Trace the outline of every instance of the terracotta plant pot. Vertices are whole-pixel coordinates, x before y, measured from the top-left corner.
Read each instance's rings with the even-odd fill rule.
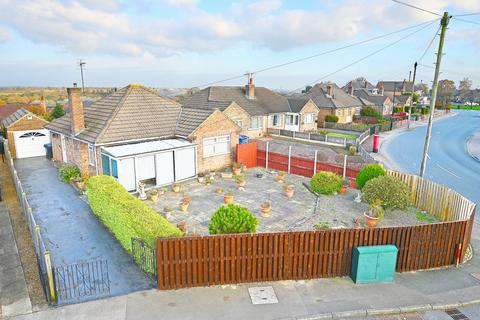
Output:
[[[181,222],[177,223],[177,228],[181,230],[182,232],[186,232],[186,221],[179,221]]]
[[[241,168],[233,168],[233,174],[237,176],[241,174]]]
[[[365,220],[366,226],[374,228],[377,223],[379,219],[379,218],[369,216],[367,212],[364,213]]]
[[[181,202],[183,203],[179,203],[181,204],[179,205],[182,212],[187,212],[189,205],[189,203],[187,202]]]
[[[271,206],[266,207],[262,206],[261,205],[260,211],[261,209],[261,216],[264,217],[268,217],[270,216]]]
[[[180,190],[180,186],[179,185],[175,185],[172,187],[172,191],[176,193],[178,193]]]
[[[157,201],[159,196],[158,193],[149,195],[150,196],[150,200],[153,202],[156,202]]]
[[[237,182],[237,186],[240,187],[245,187],[246,183],[246,181],[240,181],[242,182]]]
[[[347,187],[342,185],[339,191],[341,193],[346,193],[347,189]]]
[[[292,188],[287,189],[285,190],[285,194],[288,199],[291,199],[292,198],[294,194],[294,189]]]
[[[232,204],[234,199],[234,196],[232,195],[224,195],[224,203],[227,204]]]

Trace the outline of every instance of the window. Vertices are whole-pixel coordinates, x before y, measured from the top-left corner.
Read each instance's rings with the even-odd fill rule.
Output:
[[[279,114],[274,114],[270,116],[270,125],[273,126],[277,126],[281,124],[281,119]]]
[[[230,153],[230,137],[231,136],[227,135],[225,136],[221,136],[208,138],[204,138],[203,141],[203,158],[207,157],[221,155]]]
[[[117,160],[113,159],[111,159],[111,169],[112,175],[113,177],[118,179],[118,173]]]
[[[263,117],[261,116],[254,116],[250,118],[249,125],[249,129],[261,129],[262,127],[262,123]]]
[[[26,133],[20,136],[19,138],[30,138],[38,137],[42,137],[46,136],[42,133],[36,132],[30,132]]]
[[[107,156],[103,154],[102,155],[102,162],[103,174],[106,175],[110,176],[110,158]]]
[[[89,164],[93,166],[95,166],[95,155],[94,146],[89,144],[88,147],[88,154]]]
[[[310,124],[314,123],[314,113],[305,113],[304,116],[304,123],[306,124]]]
[[[285,124],[288,125],[298,125],[298,115],[296,114],[287,114],[285,117]]]
[[[243,128],[243,121],[241,120],[233,120],[233,122],[239,126],[241,128]]]

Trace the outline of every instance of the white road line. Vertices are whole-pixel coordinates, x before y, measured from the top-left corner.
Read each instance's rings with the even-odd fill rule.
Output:
[[[437,163],[436,165],[441,169],[447,172],[448,173],[449,173],[455,177],[459,179],[461,179],[461,177],[455,174],[449,170],[443,167]]]

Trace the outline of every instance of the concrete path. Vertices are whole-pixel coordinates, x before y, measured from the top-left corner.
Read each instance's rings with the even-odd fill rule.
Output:
[[[68,184],[62,183],[58,178],[58,171],[49,160],[43,157],[16,160],[15,165],[33,211],[35,219],[40,226],[46,247],[52,253],[54,265],[71,264],[89,261],[95,259],[107,259],[108,266],[111,294],[116,295],[124,294],[139,290],[144,290],[154,287],[154,282],[140,270],[132,260],[129,254],[122,248],[117,240],[105,228],[92,213],[87,203],[81,199],[75,190]]]
[[[479,161],[480,161],[480,130],[477,131],[477,132],[470,137],[467,141],[467,150],[470,155],[470,156]]]
[[[4,203],[0,201],[0,308],[0,316],[8,317],[32,312],[32,308],[22,267],[8,211]]]

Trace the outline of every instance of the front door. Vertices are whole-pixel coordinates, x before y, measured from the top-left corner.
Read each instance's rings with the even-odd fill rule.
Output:
[[[285,116],[285,130],[295,131],[299,131],[299,114],[293,113],[287,113]]]

